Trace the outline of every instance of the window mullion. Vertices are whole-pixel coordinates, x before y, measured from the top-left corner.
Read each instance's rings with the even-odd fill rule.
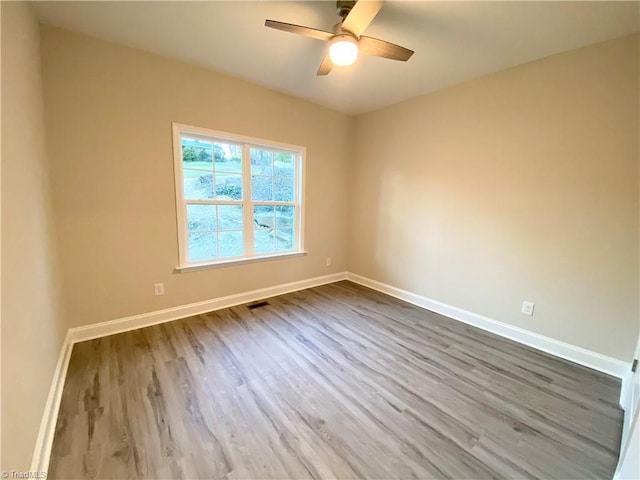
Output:
[[[284,201],[273,201],[269,200],[267,201],[251,201],[254,206],[266,205],[267,206],[275,205],[273,206],[296,206],[297,204],[296,202]]]
[[[295,205],[294,210],[296,243],[298,249],[303,249],[303,244],[304,214],[302,206],[303,202],[302,195],[303,174],[302,165],[303,157],[301,153],[297,153],[295,157],[296,159],[294,166],[294,201]]]
[[[251,200],[251,182],[250,151],[250,144],[243,144],[243,151],[242,167],[243,177],[243,188],[244,236],[243,234],[245,255],[250,256],[254,256],[254,249],[253,208]]]
[[[185,203],[189,205],[240,205],[240,206],[244,205],[244,201],[228,200],[206,199],[203,200],[199,199],[185,199]]]

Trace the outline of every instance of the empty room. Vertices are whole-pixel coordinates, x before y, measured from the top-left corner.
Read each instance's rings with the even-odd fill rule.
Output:
[[[640,50],[640,2],[297,1],[1,1],[1,478],[96,479],[640,479]]]

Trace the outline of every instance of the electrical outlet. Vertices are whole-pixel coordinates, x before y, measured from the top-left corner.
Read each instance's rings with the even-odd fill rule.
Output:
[[[522,305],[521,313],[529,316],[533,316],[534,309],[535,305],[533,302],[525,301],[524,301]]]
[[[332,265],[332,261],[331,257],[327,257],[326,260],[326,267],[328,267]]]
[[[157,283],[159,284],[154,284],[154,292],[156,296],[161,296],[165,294],[164,285],[164,283]]]

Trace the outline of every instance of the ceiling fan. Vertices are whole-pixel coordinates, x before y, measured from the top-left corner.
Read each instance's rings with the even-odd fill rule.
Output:
[[[337,0],[336,5],[338,15],[343,19],[333,27],[333,32],[271,20],[265,20],[265,26],[272,28],[329,42],[328,51],[325,55],[318,70],[316,75],[327,75],[332,69],[334,65],[341,66],[350,65],[355,62],[359,52],[373,56],[402,61],[407,61],[413,55],[413,51],[386,41],[362,35],[364,31],[378,13],[383,4],[383,0],[361,0],[357,1]]]

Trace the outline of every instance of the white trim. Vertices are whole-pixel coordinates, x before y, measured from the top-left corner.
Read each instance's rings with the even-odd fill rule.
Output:
[[[40,427],[32,460],[31,471],[47,471],[63,389],[73,346],[76,343],[187,317],[279,295],[339,281],[346,279],[346,271],[250,291],[209,300],[123,318],[69,329],[64,340],[51,384]]]
[[[622,450],[626,447],[628,436],[632,429],[632,424],[635,415],[636,423],[640,404],[637,387],[634,389],[634,381],[637,381],[637,377],[640,373],[633,373],[630,367],[625,373],[622,379],[620,398],[620,405],[624,411],[623,427],[622,431],[621,450],[620,460],[622,460]],[[634,352],[633,359],[640,359],[640,335]],[[619,463],[616,473],[620,467]]]
[[[191,266],[214,265],[226,266],[231,262],[262,256],[254,252],[254,206],[259,205],[273,206],[284,205],[293,207],[295,212],[293,231],[295,237],[293,250],[287,253],[304,253],[304,182],[306,147],[202,128],[173,122],[172,133],[178,240],[178,264],[176,271],[185,271]],[[213,142],[217,141],[236,145],[242,148],[241,173],[243,198],[239,200],[221,200],[216,198],[206,199],[184,199],[184,172],[186,168],[183,164],[181,141],[182,136]],[[232,258],[218,257],[195,261],[189,261],[188,223],[187,212],[188,205],[239,205],[243,207],[243,228],[244,254]],[[262,201],[254,202],[251,197],[251,171],[250,150],[254,147],[262,148],[274,152],[280,152],[295,155],[294,168],[294,197],[292,201]],[[216,169],[215,158],[212,158],[211,170],[197,168],[193,170],[212,173],[213,190],[216,188],[216,174],[223,172]],[[215,228],[216,242],[219,249],[218,235],[222,230]],[[263,175],[273,182],[273,175]]]
[[[262,299],[339,281],[346,279],[346,273],[342,272],[264,288],[204,301],[141,314],[89,325],[69,329],[70,338],[74,343],[111,335],[204,313]]]
[[[57,419],[70,358],[73,345],[70,338],[70,332],[68,331],[65,337],[56,366],[45,406],[41,423],[36,441],[31,467],[31,472],[40,472],[47,471],[49,463],[52,445],[54,437]]]
[[[629,367],[628,370],[623,374],[621,378],[622,380],[621,385],[620,400],[619,402],[622,409],[626,412],[630,412],[632,408],[632,389],[633,373]],[[628,417],[625,413],[625,419],[623,431],[624,433],[628,425]]]
[[[243,184],[242,189],[243,223],[244,255],[241,257],[250,256],[248,252],[254,252],[254,206],[252,202],[252,185],[250,148],[243,144],[242,147],[242,162],[241,167]],[[214,179],[213,190],[213,196],[217,196],[215,180]],[[219,237],[219,231],[217,232],[218,238],[217,244],[218,254],[220,246]],[[219,228],[219,220],[218,218],[216,227]],[[214,176],[215,174],[215,157],[214,159]],[[181,264],[181,267],[187,266],[187,264]],[[273,190],[273,180],[271,180],[272,185]]]
[[[296,224],[297,234],[297,247],[300,251],[304,251],[305,247],[304,242],[304,238],[306,199],[306,190],[305,186],[306,172],[306,147],[296,155],[295,170],[295,177],[297,180],[295,187],[295,198],[298,204],[295,210],[297,226]]]
[[[184,267],[176,267],[174,270],[175,273],[187,273],[193,271],[208,269],[219,268],[237,265],[283,259],[289,258],[306,256],[308,252],[286,252],[288,253],[272,254],[260,256],[233,259],[220,262],[210,263],[195,264]]]
[[[633,403],[633,373],[630,368],[629,368],[622,377],[620,395],[619,404],[624,412],[623,419],[623,426],[621,435],[620,452],[616,474],[620,467],[620,463],[623,458],[623,454],[631,427],[634,414]]]
[[[210,141],[212,136],[217,141],[227,143],[230,141],[240,146],[247,143],[259,146],[279,149],[284,153],[293,153],[307,150],[304,146],[290,144],[254,137],[226,132],[218,131],[206,128],[193,126],[176,122],[173,122],[174,129],[190,134],[200,135],[201,140]]]
[[[623,379],[623,392],[628,388],[627,372],[631,366],[627,363],[575,346],[513,326],[449,305],[349,272],[341,272],[332,274],[264,288],[214,299],[94,324],[69,329],[65,338],[54,374],[39,431],[31,467],[31,471],[46,471],[48,467],[57,418],[72,348],[75,343],[158,324],[258,300],[343,280],[347,280],[371,288],[429,310],[491,332],[548,353]]]
[[[352,273],[347,272],[347,280],[373,289],[445,316],[493,333],[550,354],[622,379],[630,367],[629,363],[548,337],[511,325],[453,306]]]
[[[187,244],[185,239],[187,230],[186,217],[187,219],[186,208],[186,204],[184,201],[184,184],[182,168],[182,153],[180,139],[180,124],[172,123],[172,130],[173,155],[174,165],[174,175],[176,200],[176,222],[178,234],[178,253],[179,265],[187,265]]]

